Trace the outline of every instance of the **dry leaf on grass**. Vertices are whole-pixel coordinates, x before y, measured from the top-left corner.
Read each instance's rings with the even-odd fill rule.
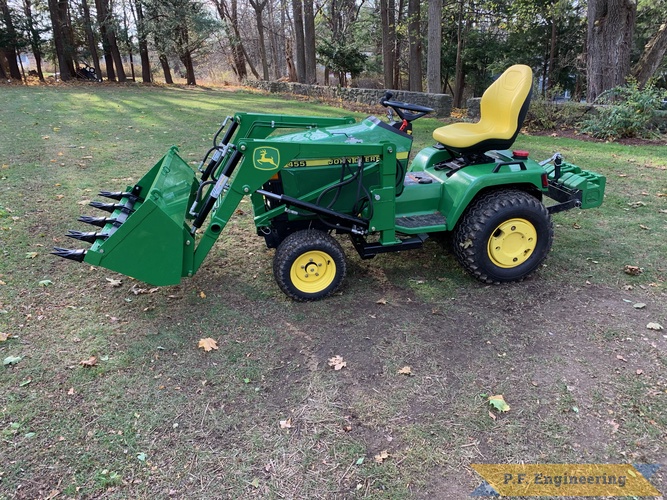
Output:
[[[616,433],[618,430],[620,426],[615,420],[609,420],[606,422],[612,426],[612,433]]]
[[[328,364],[329,366],[334,368],[334,370],[338,371],[345,367],[346,367],[346,363],[340,355],[336,355],[328,360]]]
[[[280,420],[279,423],[281,429],[288,429],[292,427],[291,420],[291,418],[289,418],[285,420]]]
[[[207,352],[218,349],[217,343],[214,339],[210,338],[204,338],[199,341],[198,346],[200,348],[202,348]]]
[[[624,272],[629,275],[636,276],[640,275],[643,271],[643,269],[638,266],[629,265],[625,265],[624,268]]]
[[[381,298],[377,300],[376,303],[382,305],[386,305],[388,302],[386,298]]]
[[[627,359],[625,358],[621,355],[616,355],[616,359],[621,360],[619,361],[627,362]]]
[[[97,365],[97,359],[95,356],[91,356],[91,357],[85,360],[80,361],[79,364],[84,367],[93,367]]]
[[[122,280],[106,277],[105,279],[108,281],[111,287],[118,287],[122,285]]]
[[[663,330],[663,326],[660,324],[656,322],[651,322],[646,325],[647,330],[648,329],[658,331]]]
[[[199,295],[202,299],[206,298],[206,295],[204,291],[200,291]]]
[[[159,289],[159,287],[156,287],[148,289],[142,288],[138,288],[136,284],[134,284],[130,290],[134,295],[145,294],[151,294],[157,292]]]
[[[374,458],[375,462],[379,463],[383,463],[383,461],[387,459],[390,456],[387,450],[382,450],[379,454],[375,455]]]
[[[4,342],[5,341],[9,338],[9,334],[8,333],[0,332],[0,342]]]
[[[412,375],[411,368],[411,367],[407,365],[402,368],[398,370],[398,374],[401,374],[409,376]]]

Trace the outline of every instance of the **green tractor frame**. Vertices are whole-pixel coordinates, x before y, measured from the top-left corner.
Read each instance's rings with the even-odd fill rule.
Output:
[[[432,111],[425,107],[393,100],[389,92],[380,102],[390,109],[388,123],[371,116],[363,120],[247,113],[238,113],[224,121],[196,173],[172,147],[139,182],[119,192],[101,192],[114,203],[91,202],[92,206],[111,213],[106,217],[80,216],[79,220],[100,228],[92,232],[70,231],[69,236],[93,244],[88,250],[54,249],[55,255],[116,271],[154,285],[172,285],[196,273],[244,197],[250,196],[257,232],[274,251],[273,271],[277,284],[286,295],[299,302],[325,298],[338,289],[346,273],[346,258],[335,235],[349,234],[355,249],[364,260],[380,253],[418,249],[431,233],[451,232],[455,257],[470,274],[486,284],[519,281],[537,269],[546,257],[554,240],[551,214],[576,207],[584,209],[600,206],[604,197],[605,177],[564,161],[559,153],[540,163],[530,159],[526,151],[510,151],[528,110],[532,87],[532,72],[528,66],[512,65],[483,93],[479,123],[457,123],[434,130],[435,144],[419,151],[410,162],[413,121]]]

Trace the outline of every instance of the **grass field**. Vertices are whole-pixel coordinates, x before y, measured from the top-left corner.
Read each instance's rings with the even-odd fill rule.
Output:
[[[602,208],[554,215],[555,243],[544,267],[525,282],[497,287],[480,285],[462,271],[441,240],[430,239],[421,250],[362,261],[344,239],[349,272],[340,294],[318,303],[294,303],[281,294],[270,271],[273,254],[254,233],[250,204],[244,202],[197,275],[177,286],[156,289],[106,270],[49,256],[51,246],[81,247],[63,236],[68,228],[86,230],[75,218],[95,211],[86,205],[100,189],[117,190],[138,179],[175,143],[187,161],[198,162],[223,118],[239,110],[342,116],[356,114],[320,103],[240,91],[83,85],[68,87],[0,87],[0,360],[0,498],[466,498],[481,482],[471,463],[658,463],[663,465],[650,482],[667,493],[667,331],[647,329],[649,322],[667,327],[667,151],[664,144],[625,145],[522,135],[515,144],[540,160],[560,150],[568,161],[607,175],[607,194]],[[428,144],[438,121],[424,118],[415,123],[415,149]],[[491,411],[486,396],[502,393],[511,407],[505,414]],[[204,353],[197,341],[208,336],[217,340],[219,350]],[[348,365],[336,372],[326,362],[339,354]],[[642,270],[636,277],[623,272],[627,264]],[[94,367],[80,364],[94,356]],[[411,376],[397,372],[409,365]]]

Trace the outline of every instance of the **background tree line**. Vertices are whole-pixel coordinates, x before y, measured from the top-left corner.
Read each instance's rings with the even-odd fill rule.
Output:
[[[604,91],[624,83],[632,75],[642,86],[652,78],[665,87],[667,39],[667,0],[502,0],[0,0],[0,77],[21,80],[24,74],[21,54],[32,54],[36,76],[43,81],[45,61],[64,81],[79,77],[122,82],[129,79],[150,82],[156,77],[173,84],[175,73],[188,84],[196,84],[197,74],[241,81],[249,77],[326,84],[370,86],[453,94],[455,106],[461,107],[466,96],[480,95],[495,75],[514,62],[532,66],[544,94],[568,91],[576,98],[594,99]]]

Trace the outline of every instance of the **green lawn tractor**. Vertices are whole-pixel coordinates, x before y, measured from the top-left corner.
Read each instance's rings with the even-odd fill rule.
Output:
[[[511,67],[483,93],[479,123],[457,123],[434,130],[435,144],[417,152],[411,162],[412,122],[433,110],[429,108],[393,100],[388,92],[380,102],[390,110],[388,124],[372,116],[358,122],[351,118],[331,118],[242,113],[226,118],[196,173],[172,148],[140,181],[120,192],[101,192],[114,203],[91,202],[91,206],[111,213],[106,217],[79,217],[80,221],[99,227],[93,232],[70,231],[69,237],[93,243],[89,250],[54,249],[55,255],[116,271],[154,285],[171,285],[195,274],[245,196],[250,196],[257,232],[270,248],[276,248],[273,265],[276,282],[284,293],[296,301],[318,300],[332,294],[340,285],[346,273],[345,254],[334,235],[348,234],[359,255],[365,259],[380,253],[418,249],[431,233],[452,232],[453,252],[465,270],[484,283],[519,281],[540,266],[552,246],[553,230],[550,214],[576,207],[591,208],[602,204],[606,178],[564,161],[558,153],[538,164],[524,151],[509,151],[521,127],[528,108],[532,86],[532,72],[528,66],[517,65]]]

